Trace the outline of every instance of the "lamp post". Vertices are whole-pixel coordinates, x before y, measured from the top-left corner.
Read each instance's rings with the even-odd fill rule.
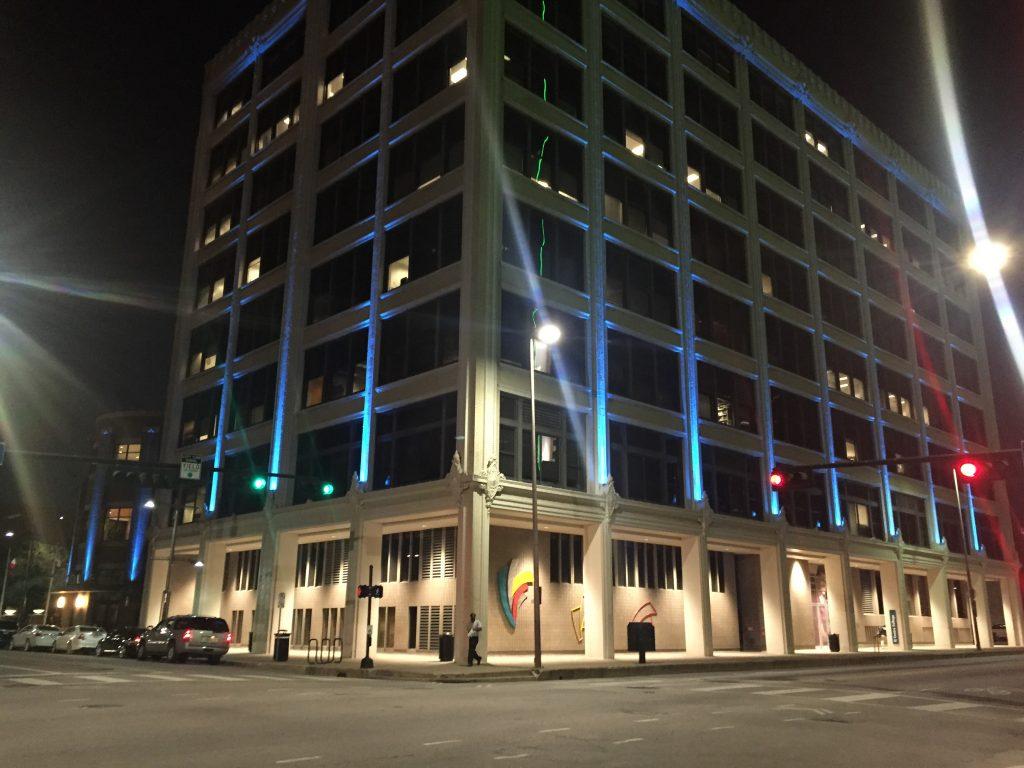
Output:
[[[967,581],[970,610],[971,612],[973,637],[976,650],[981,650],[980,637],[978,627],[975,591],[970,568],[969,557],[970,545],[967,539],[964,520],[964,515],[959,486],[959,473],[955,467],[953,471],[954,487],[956,498],[959,525],[963,547],[963,558]]]
[[[549,322],[543,322],[538,326],[535,321],[534,332],[530,339],[529,352],[530,400],[531,408],[531,444],[532,448],[531,485],[532,525],[532,566],[534,595],[533,608],[534,630],[534,672],[539,675],[542,665],[541,614],[541,588],[539,584],[539,543],[537,486],[538,452],[536,429],[536,407],[535,384],[536,350],[537,344],[542,344],[547,348],[557,344],[561,337],[560,327]]]
[[[0,613],[2,613],[5,603],[7,583],[10,570],[10,566],[14,534],[12,530],[7,530],[4,535],[8,542],[8,547],[4,570],[2,589],[0,589]]]
[[[169,610],[171,571],[173,567],[176,541],[176,535],[178,524],[179,513],[172,502],[171,508],[172,514],[172,525],[170,545],[170,551],[168,559],[164,588],[162,594],[160,620],[166,620]],[[145,503],[146,508],[151,509],[156,508],[156,503],[150,500]]]

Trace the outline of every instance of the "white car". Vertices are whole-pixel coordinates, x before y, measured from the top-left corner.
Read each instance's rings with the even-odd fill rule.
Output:
[[[26,625],[20,629],[12,636],[11,649],[19,649],[27,651],[43,648],[52,648],[54,642],[61,632],[59,627],[51,625]]]
[[[74,625],[64,630],[53,643],[51,649],[53,653],[63,652],[68,653],[75,653],[83,651],[89,651],[94,652],[100,641],[106,637],[106,631],[99,627],[87,625]]]

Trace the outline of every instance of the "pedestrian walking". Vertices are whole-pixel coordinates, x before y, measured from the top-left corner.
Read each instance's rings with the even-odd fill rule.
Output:
[[[468,649],[468,666],[472,666],[475,659],[478,665],[482,662],[482,657],[476,652],[480,637],[480,633],[484,630],[482,624],[477,618],[475,613],[471,613],[468,631],[468,638],[469,642]]]

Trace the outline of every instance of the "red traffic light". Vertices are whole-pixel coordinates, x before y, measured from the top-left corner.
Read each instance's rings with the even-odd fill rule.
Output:
[[[769,475],[769,483],[772,489],[772,490],[779,491],[784,489],[789,479],[789,475],[777,469],[773,469]]]
[[[968,459],[960,462],[957,466],[957,471],[961,478],[966,482],[970,482],[979,478],[981,471],[981,467],[976,461]]]

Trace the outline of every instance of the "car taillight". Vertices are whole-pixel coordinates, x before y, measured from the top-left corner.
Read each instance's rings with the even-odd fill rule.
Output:
[[[192,633],[191,629],[186,629],[184,632],[182,637],[183,641],[188,642],[192,639]]]
[[[232,641],[232,635],[229,631],[226,636],[225,642],[229,645]]]
[[[141,635],[137,636],[135,636],[134,641],[135,643],[139,643],[141,640]]]

